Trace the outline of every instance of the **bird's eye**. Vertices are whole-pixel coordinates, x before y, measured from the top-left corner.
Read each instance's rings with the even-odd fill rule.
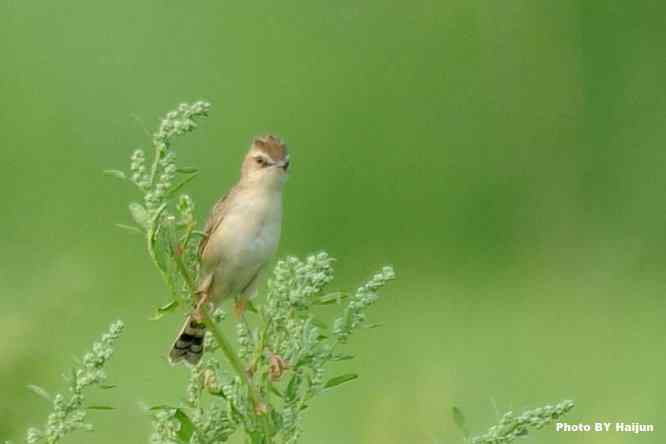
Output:
[[[258,165],[263,166],[265,163],[265,159],[262,158],[262,157],[258,157],[255,159]]]

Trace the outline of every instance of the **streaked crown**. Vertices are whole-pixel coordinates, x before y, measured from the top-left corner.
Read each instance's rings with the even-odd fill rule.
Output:
[[[264,136],[256,137],[252,143],[253,148],[266,154],[269,158],[275,162],[279,162],[283,161],[288,157],[287,146],[277,137],[273,135],[266,135]]]

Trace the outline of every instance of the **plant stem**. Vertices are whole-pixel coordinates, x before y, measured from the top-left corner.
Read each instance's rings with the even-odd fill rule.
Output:
[[[162,145],[159,143],[155,143],[155,149],[153,163],[151,167],[150,182],[151,187],[154,185],[156,177],[160,159],[163,152],[166,148],[166,143],[162,141]]]
[[[271,439],[270,425],[266,413],[267,406],[253,385],[241,361],[233,350],[232,346],[225,338],[215,322],[211,319],[206,307],[202,307],[201,312],[202,321],[215,338],[217,343],[232,367],[247,387],[249,396],[255,409],[255,414],[259,419],[265,435],[265,443],[269,443]]]
[[[230,344],[226,339],[217,325],[211,318],[205,305],[200,308],[201,320],[214,337],[219,346],[232,368],[247,387],[249,396],[255,410],[254,412],[261,424],[265,437],[265,443],[271,443],[271,430],[269,421],[266,412],[267,406],[255,388],[242,363]],[[194,282],[189,273],[179,254],[175,254],[174,257],[177,267],[184,279],[193,296],[196,296],[196,290]]]
[[[181,254],[175,253],[177,254],[172,254],[179,272],[183,277],[191,293],[193,298],[195,297],[197,292],[195,287],[194,282],[187,269],[183,262]],[[183,251],[187,247],[182,247]]]
[[[203,322],[215,338],[220,348],[234,370],[248,386],[248,392],[253,401],[258,401],[258,396],[240,360],[233,350],[230,344],[223,335],[215,322],[211,319],[207,309],[203,306],[201,312]]]

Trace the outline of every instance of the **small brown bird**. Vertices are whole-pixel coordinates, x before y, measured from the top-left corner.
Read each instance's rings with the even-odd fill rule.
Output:
[[[201,320],[201,310],[205,303],[214,307],[229,297],[236,297],[236,312],[242,314],[249,299],[255,294],[258,278],[263,268],[277,248],[280,238],[282,214],[282,190],[288,174],[289,158],[286,145],[273,135],[254,138],[242,164],[240,180],[226,195],[215,204],[208,219],[199,249],[201,265],[197,291],[199,299],[193,313],[188,317],[169,354],[170,361],[175,364],[183,359],[194,365],[202,358],[205,327]]]

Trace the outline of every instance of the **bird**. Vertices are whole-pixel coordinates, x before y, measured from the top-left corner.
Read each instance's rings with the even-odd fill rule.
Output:
[[[288,176],[290,162],[286,144],[277,136],[265,135],[253,139],[249,149],[242,162],[240,180],[211,209],[198,250],[200,269],[196,290],[197,300],[193,311],[186,320],[169,353],[169,360],[173,365],[183,360],[195,366],[203,356],[204,346],[205,326],[202,320],[202,309],[206,306],[213,308],[232,297],[236,298],[235,310],[241,317],[250,298],[256,293],[258,278],[277,248],[280,240],[282,220],[282,191]]]

